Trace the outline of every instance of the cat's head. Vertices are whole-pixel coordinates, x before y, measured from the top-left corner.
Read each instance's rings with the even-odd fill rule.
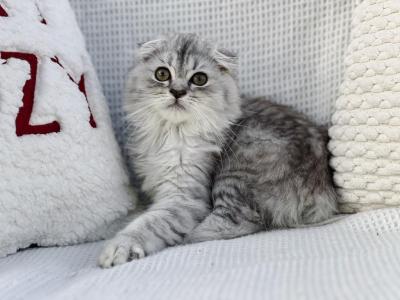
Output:
[[[228,51],[219,49],[212,43],[204,40],[193,34],[177,34],[145,43],[137,50],[136,65],[130,74],[127,85],[126,106],[129,118],[135,119],[143,124],[147,122],[158,122],[172,126],[177,125],[197,127],[198,131],[218,131],[225,128],[240,115],[240,98],[235,78],[236,56]]]

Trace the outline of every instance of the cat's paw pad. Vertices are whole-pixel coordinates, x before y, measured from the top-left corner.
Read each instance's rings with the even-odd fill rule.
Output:
[[[98,261],[99,266],[103,268],[108,268],[125,263],[132,260],[142,258],[145,256],[145,252],[141,244],[137,242],[134,238],[127,236],[116,236],[115,238],[107,242],[100,255]]]

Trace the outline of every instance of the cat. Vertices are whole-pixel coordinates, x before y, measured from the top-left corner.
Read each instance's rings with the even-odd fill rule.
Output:
[[[99,266],[110,267],[157,252],[167,247],[180,244],[237,237],[276,227],[292,227],[324,221],[335,213],[337,199],[328,164],[328,153],[326,149],[327,135],[323,129],[314,125],[304,116],[286,107],[261,99],[246,99],[240,96],[236,78],[237,66],[237,57],[229,51],[219,49],[212,43],[194,34],[178,34],[144,43],[137,51],[137,63],[128,76],[125,103],[135,170],[143,179],[142,190],[152,198],[152,205],[132,221],[112,239],[107,242],[99,258]]]

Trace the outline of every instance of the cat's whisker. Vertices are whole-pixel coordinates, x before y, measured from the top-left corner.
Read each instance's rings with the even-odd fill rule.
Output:
[[[234,155],[237,162],[239,161],[238,158],[235,153],[229,145],[229,144],[224,141],[225,140],[224,137],[218,134],[218,131],[216,126],[206,115],[199,111],[197,111],[204,119],[208,121],[211,126],[214,127],[215,133],[216,138],[219,140],[221,147],[221,149],[224,153],[225,151],[225,156],[226,156],[228,160],[229,166],[231,166],[230,156],[228,152],[227,151],[226,147],[228,147],[232,154]]]
[[[220,158],[219,161],[220,167],[222,170],[223,166],[223,161],[221,151],[223,152],[223,148],[220,149],[222,150],[218,152],[219,158]],[[195,109],[193,110],[195,117],[198,117],[200,115],[198,111]],[[201,118],[195,118],[198,120],[202,120],[203,122],[204,117],[199,117]],[[220,143],[222,142],[221,140]],[[229,157],[228,158],[229,160]]]
[[[222,142],[222,150],[225,151],[226,151],[226,147],[228,147],[232,154],[233,155],[234,155],[236,160],[239,161],[239,160],[236,154],[233,150],[229,145],[229,143],[228,143],[224,141],[226,138],[229,138],[229,141],[237,144],[236,140],[235,142],[236,134],[228,127],[225,128],[225,129],[233,134],[233,137],[229,135],[229,134],[225,132],[225,137],[223,136],[218,136],[219,141],[223,141],[225,142]],[[218,132],[217,127],[214,123],[212,123],[208,117],[205,114],[201,113],[204,119],[208,120],[213,127],[216,133]],[[229,159],[229,153],[226,153],[226,154]]]

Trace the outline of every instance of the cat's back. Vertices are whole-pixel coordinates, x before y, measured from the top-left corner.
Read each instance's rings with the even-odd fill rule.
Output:
[[[263,141],[269,144],[280,145],[286,154],[290,154],[292,159],[294,155],[299,159],[303,159],[310,155],[319,157],[327,155],[326,147],[327,139],[327,129],[314,123],[304,115],[287,106],[278,104],[264,98],[250,98],[243,100],[242,109],[242,118],[237,124],[236,130],[238,139],[251,140]]]
[[[286,137],[288,133],[294,132],[299,133],[302,131],[309,134],[309,130],[313,131],[315,130],[324,136],[327,132],[326,128],[318,126],[303,114],[294,110],[294,109],[288,106],[275,103],[265,98],[259,97],[261,98],[247,98],[243,100],[242,109],[242,117],[241,122],[247,123],[248,126],[272,129],[276,130],[276,133]]]
[[[216,179],[237,176],[243,183],[240,187],[242,194],[246,194],[249,201],[257,206],[266,219],[271,219],[267,223],[285,227],[300,224],[318,222],[326,219],[336,211],[336,194],[333,186],[328,162],[327,139],[327,130],[316,125],[304,115],[286,106],[277,104],[262,98],[243,100],[242,117],[235,126],[235,139],[228,147],[230,155],[224,159],[223,167]]]

